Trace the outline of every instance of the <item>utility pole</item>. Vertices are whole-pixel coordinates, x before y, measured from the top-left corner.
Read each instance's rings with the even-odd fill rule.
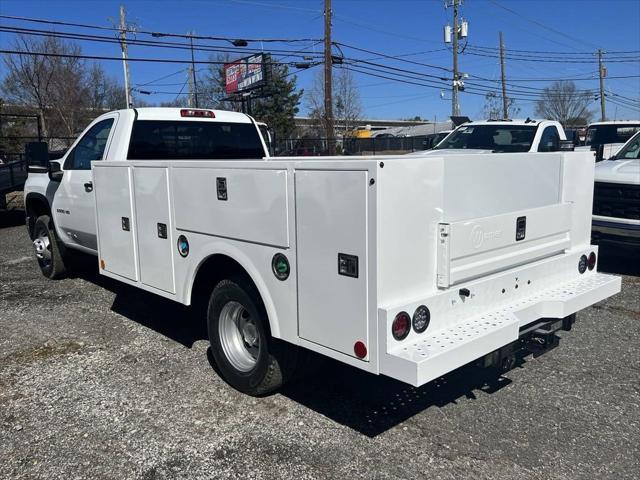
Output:
[[[325,120],[328,155],[335,155],[336,150],[332,100],[332,53],[331,30],[331,21],[332,15],[331,4],[331,0],[324,0],[324,100]]]
[[[190,65],[187,70],[188,92],[189,92],[188,97],[188,107],[193,109],[194,105],[194,88],[192,70],[193,72],[193,65]]]
[[[453,7],[453,27],[447,24],[444,28],[444,39],[445,43],[452,43],[453,65],[452,92],[452,116],[460,116],[459,95],[459,91],[464,91],[464,82],[460,79],[465,77],[465,75],[461,75],[458,68],[459,40],[468,37],[468,23],[463,19],[459,22],[459,8],[462,4],[464,0],[445,0],[445,8]]]
[[[131,91],[129,71],[127,58],[128,54],[127,49],[126,36],[127,28],[125,16],[125,10],[124,6],[120,6],[120,42],[122,54],[124,75],[125,90],[126,104],[128,109],[133,107],[132,91]]]
[[[194,102],[192,101],[193,104],[190,106],[197,108],[199,107],[198,103],[197,88],[196,74],[194,54],[193,43],[193,32],[189,33],[191,52],[191,75],[190,88],[193,88],[190,92],[193,97]]]
[[[459,116],[459,109],[458,90],[459,86],[458,83],[459,79],[458,70],[458,36],[459,38],[458,29],[458,7],[461,0],[453,0],[453,30],[452,34],[453,36],[452,40],[453,62],[453,74],[452,97],[452,116]]]
[[[502,31],[499,32],[500,46],[500,52],[501,74],[502,91],[503,111],[503,118],[508,120],[508,100],[506,94],[506,86],[505,57],[503,35]]]
[[[597,51],[599,67],[599,83],[600,97],[601,117],[601,121],[606,121],[605,103],[604,82],[604,78],[606,75],[606,69],[602,62],[602,55],[603,53],[601,49],[598,49]]]

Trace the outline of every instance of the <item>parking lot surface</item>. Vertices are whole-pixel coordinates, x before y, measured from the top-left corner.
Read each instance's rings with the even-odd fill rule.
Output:
[[[262,399],[245,396],[228,387],[210,366],[205,328],[185,307],[102,277],[91,267],[66,280],[48,281],[38,272],[20,212],[0,212],[0,478],[94,479],[243,478],[520,479],[636,478],[640,461],[640,280],[627,257],[602,263],[605,268],[632,273],[623,278],[623,293],[580,313],[572,332],[562,332],[560,346],[538,357],[528,357],[498,380],[473,367],[466,367],[418,389],[329,361],[280,392]]]

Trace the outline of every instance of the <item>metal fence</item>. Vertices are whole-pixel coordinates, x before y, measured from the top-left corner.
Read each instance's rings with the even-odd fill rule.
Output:
[[[341,155],[374,155],[401,154],[429,148],[428,137],[374,137],[372,138],[347,138],[335,140],[336,154]],[[273,143],[273,156],[312,156],[327,155],[329,142],[326,138],[299,138],[297,139],[276,139]]]
[[[10,192],[22,189],[27,177],[27,162],[22,157],[20,159],[0,164],[0,196]]]

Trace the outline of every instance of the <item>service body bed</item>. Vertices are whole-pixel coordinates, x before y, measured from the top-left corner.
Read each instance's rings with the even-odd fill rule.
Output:
[[[266,307],[272,335],[369,371],[420,385],[518,339],[521,327],[541,318],[562,318],[620,291],[620,279],[591,270],[578,273],[579,257],[598,251],[589,244],[593,181],[593,156],[588,152],[569,153],[374,157],[279,158],[251,161],[150,161],[94,162],[100,273],[185,304],[191,304],[191,288],[199,268],[210,255],[225,255],[237,261],[253,279]],[[400,311],[412,315],[419,305],[427,306],[432,317],[428,328],[421,334],[412,331],[400,342],[391,336],[391,322]],[[285,254],[291,266],[290,276],[282,282],[272,273],[272,259],[277,252]],[[183,258],[175,247],[180,234],[188,238],[190,253]],[[357,341],[366,345],[366,356],[359,359],[353,349]]]

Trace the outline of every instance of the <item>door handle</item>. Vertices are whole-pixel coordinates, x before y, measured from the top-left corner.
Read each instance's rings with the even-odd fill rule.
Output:
[[[84,188],[86,192],[92,192],[93,190],[93,183],[90,181],[86,183],[84,183]]]

